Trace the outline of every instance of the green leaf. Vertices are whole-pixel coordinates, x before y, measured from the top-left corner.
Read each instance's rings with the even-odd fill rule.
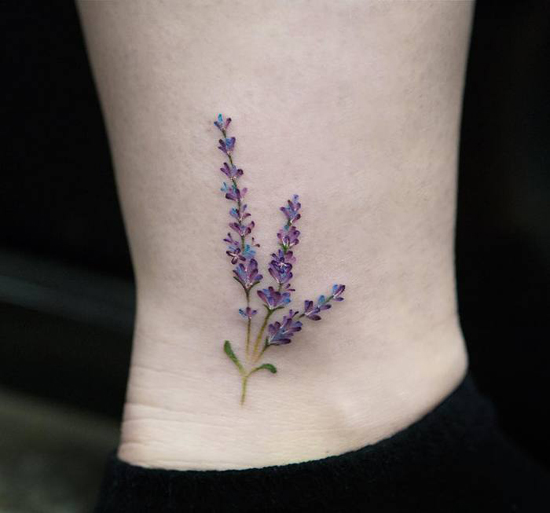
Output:
[[[232,360],[239,370],[240,373],[244,375],[245,373],[244,369],[242,365],[232,349],[231,344],[227,339],[224,344],[224,351],[231,360]]]
[[[252,373],[262,369],[265,369],[274,374],[277,373],[277,370],[275,366],[271,364],[267,363],[266,363],[252,370],[250,374],[252,374]]]

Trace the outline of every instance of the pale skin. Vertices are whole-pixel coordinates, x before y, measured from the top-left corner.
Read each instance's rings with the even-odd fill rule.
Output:
[[[454,273],[454,231],[458,138],[463,86],[473,3],[466,1],[371,2],[363,0],[136,1],[80,1],[79,7],[110,138],[123,213],[129,237],[138,290],[137,316],[129,384],[118,456],[139,466],[179,469],[238,469],[291,463],[341,454],[391,436],[429,412],[458,386],[467,369],[467,357],[457,315]],[[279,373],[257,372],[250,382],[245,405],[240,405],[240,376],[221,348],[226,338],[242,352],[246,322],[236,312],[245,305],[241,287],[233,280],[223,241],[227,231],[229,205],[220,192],[222,155],[216,147],[219,133],[212,123],[219,112],[233,119],[232,134],[238,139],[234,159],[245,172],[241,185],[249,188],[247,202],[256,222],[259,267],[264,277],[270,253],[276,249],[276,234],[284,219],[278,208],[296,192],[302,204],[301,241],[296,250],[294,305],[329,291],[333,283],[346,283],[345,301],[330,309],[318,323],[308,323],[288,346],[271,348],[267,360],[277,366]]]

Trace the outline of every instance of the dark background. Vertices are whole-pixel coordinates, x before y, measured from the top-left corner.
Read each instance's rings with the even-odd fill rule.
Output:
[[[134,303],[131,265],[117,198],[107,139],[74,5],[70,2],[2,2],[0,23],[4,40],[2,95],[2,128],[0,228],[0,386],[115,418],[121,415],[130,350]],[[494,400],[506,432],[542,463],[550,468],[550,446],[547,435],[550,322],[550,73],[550,11],[548,2],[479,3],[476,8],[465,94],[460,156],[459,201],[457,228],[457,275],[461,319],[471,358],[471,370],[481,389]]]

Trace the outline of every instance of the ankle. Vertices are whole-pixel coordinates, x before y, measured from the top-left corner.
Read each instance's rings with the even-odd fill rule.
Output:
[[[208,351],[191,350],[180,342],[190,335],[155,336],[154,341],[138,330],[124,418],[119,456],[130,463],[144,466],[183,469],[219,469],[260,467],[316,459],[353,450],[387,437],[409,425],[432,409],[458,385],[465,373],[467,362],[463,341],[456,320],[452,319],[422,336],[393,341],[380,333],[354,339],[358,344],[353,347],[330,347],[330,332],[312,340],[304,340],[302,345],[313,344],[315,349],[302,347],[308,354],[285,357],[285,367],[274,376],[267,372],[258,372],[251,378],[245,406],[240,406],[237,391],[240,378],[237,372],[222,372],[208,357]],[[228,365],[226,359],[220,358],[220,366]]]

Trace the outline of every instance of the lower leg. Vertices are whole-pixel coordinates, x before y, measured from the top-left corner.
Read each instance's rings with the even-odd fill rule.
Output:
[[[301,461],[349,451],[392,435],[429,411],[456,386],[465,373],[466,357],[456,309],[453,248],[458,136],[463,81],[472,3],[468,2],[217,2],[215,6],[192,0],[184,2],[80,2],[80,9],[107,122],[138,286],[138,306],[133,355],[119,457],[137,465],[185,469],[244,468]],[[215,147],[219,134],[212,123],[219,111],[233,118],[232,133],[239,141],[233,156],[246,173],[240,180],[249,191],[246,199],[255,221],[256,256],[265,280],[250,295],[257,304],[256,291],[272,283],[265,268],[284,217],[275,211],[294,193],[301,194],[300,245],[294,248],[293,306],[321,292],[329,294],[332,283],[346,283],[345,299],[294,336],[291,344],[269,348],[269,361],[279,372],[259,370],[249,380],[245,403],[240,406],[242,375],[221,348],[226,338],[243,361],[245,321],[235,312],[246,306],[240,286],[232,278],[222,239],[226,233],[228,202],[219,194],[221,154]]]

